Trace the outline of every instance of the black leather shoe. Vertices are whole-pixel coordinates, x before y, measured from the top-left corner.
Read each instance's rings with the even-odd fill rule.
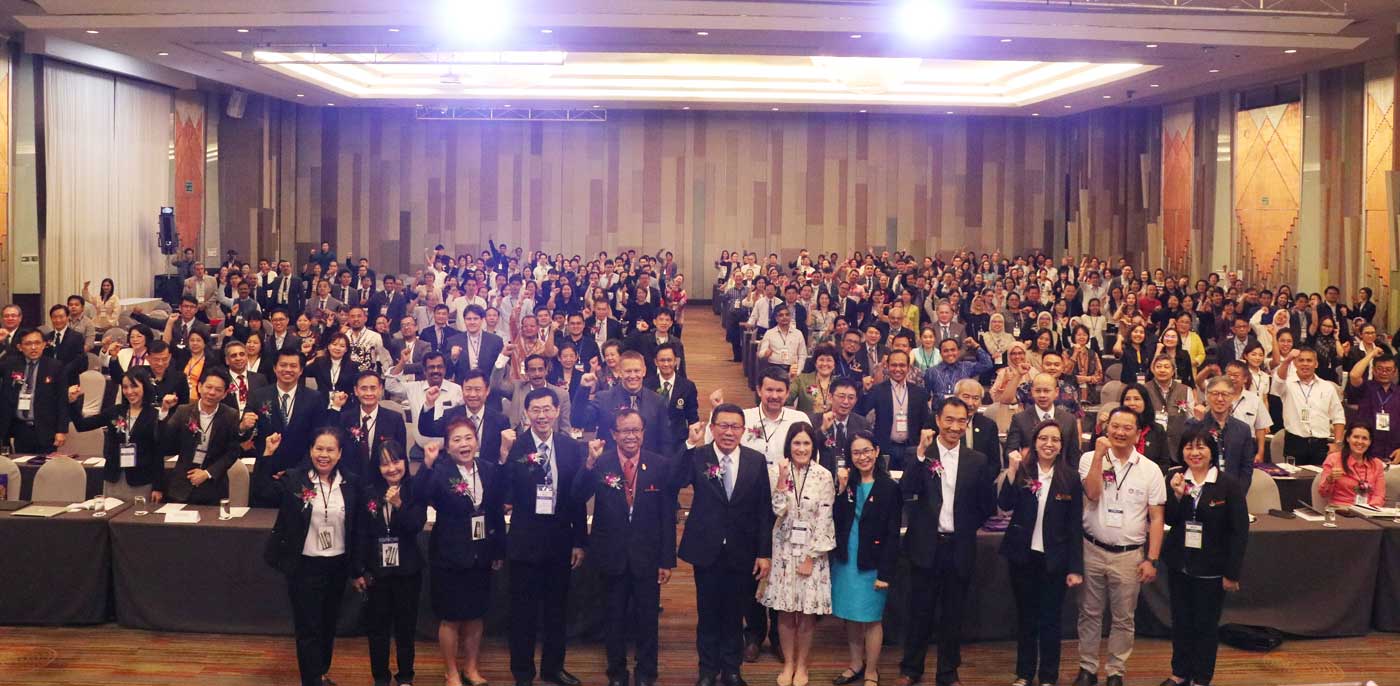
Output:
[[[607,686],[628,686],[628,678],[625,674],[620,677],[610,677],[607,683]]]
[[[694,686],[716,686],[716,678],[712,675],[704,675],[699,678]]]
[[[1123,678],[1119,675],[1108,676],[1106,682],[1106,686],[1123,686]]]
[[[565,670],[561,669],[557,673],[549,675],[541,675],[540,680],[549,683],[559,686],[581,686],[581,681],[577,678]]]
[[[1081,668],[1078,673],[1073,683],[1073,686],[1094,686],[1097,682],[1097,678],[1095,674]]]
[[[635,677],[635,686],[655,686],[656,682],[656,678],[650,677],[643,677],[639,675]]]
[[[758,643],[752,642],[746,642],[742,655],[744,662],[752,663],[757,661],[760,651],[760,647]]]
[[[720,682],[721,686],[748,686],[746,681],[737,672],[728,674],[722,676]]]

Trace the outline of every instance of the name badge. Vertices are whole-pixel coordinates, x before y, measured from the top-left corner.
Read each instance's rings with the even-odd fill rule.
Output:
[[[1166,429],[1168,424],[1168,413],[1164,410],[1160,410],[1156,412],[1156,423],[1160,425],[1164,429]]]
[[[471,541],[481,541],[486,539],[486,520],[484,515],[477,514],[471,517]]]
[[[1112,528],[1122,528],[1124,525],[1124,509],[1120,507],[1106,506],[1105,525]]]
[[[33,394],[29,391],[25,391],[20,393],[18,401],[17,409],[22,412],[28,412],[32,410],[32,404]]]
[[[555,490],[553,485],[540,484],[536,486],[537,495],[536,502],[535,513],[541,515],[554,515],[555,495]]]
[[[206,456],[206,451],[203,449],[196,449],[193,458],[193,464],[202,466],[204,464]]]
[[[323,529],[317,533],[319,551],[325,551],[330,550],[333,546],[334,536],[331,530],[327,529]]]
[[[1305,407],[1300,409],[1300,420],[1305,423],[1310,422],[1310,413],[1308,408]]]
[[[1187,521],[1185,524],[1185,548],[1200,550],[1202,548],[1203,534],[1203,523],[1196,521]]]
[[[838,469],[847,468],[847,463],[846,459],[844,455],[838,455],[835,464]]]
[[[1145,385],[1146,381],[1145,374],[1139,373],[1136,376],[1136,382],[1140,385]]]
[[[1360,506],[1369,506],[1368,495],[1357,490],[1354,495],[1354,504]]]
[[[901,434],[907,434],[907,415],[895,415],[893,427],[895,432]]]
[[[1390,423],[1390,417],[1388,412],[1377,412],[1375,419],[1375,426],[1378,431],[1390,431],[1391,428]]]
[[[790,532],[789,541],[795,545],[807,545],[809,540],[809,530],[804,526],[793,526]]]
[[[399,541],[397,537],[379,538],[380,559],[382,568],[395,568],[399,566]]]
[[[120,468],[134,468],[136,465],[136,448],[134,444],[129,443],[125,443],[119,446],[120,462]]]

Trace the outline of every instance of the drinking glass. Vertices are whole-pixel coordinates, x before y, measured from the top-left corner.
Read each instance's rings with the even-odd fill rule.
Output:
[[[95,499],[93,517],[98,518],[106,517],[107,513],[106,508],[106,496],[100,495]]]
[[[220,510],[219,517],[220,520],[228,520],[232,519],[230,507],[230,500],[227,498],[222,498],[219,503]]]
[[[1325,519],[1323,526],[1329,528],[1337,528],[1336,517],[1336,506],[1328,505],[1325,509],[1324,515]]]
[[[134,502],[135,510],[134,512],[135,516],[145,516],[149,514],[147,507],[147,500],[145,496],[134,496]]]
[[[1285,459],[1286,463],[1291,467],[1296,467],[1296,458],[1293,456],[1286,456]]]

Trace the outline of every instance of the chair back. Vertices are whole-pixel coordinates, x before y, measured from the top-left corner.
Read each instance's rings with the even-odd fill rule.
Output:
[[[1272,509],[1278,509],[1282,507],[1280,494],[1276,483],[1269,475],[1256,472],[1253,474],[1247,493],[1247,509],[1250,514],[1263,515]]]
[[[240,460],[235,460],[233,464],[227,471],[230,507],[247,507],[249,502],[250,474],[248,467]]]
[[[303,377],[302,381],[305,387],[310,390],[318,390],[318,384],[315,378],[309,377]]]
[[[70,423],[68,431],[68,437],[64,445],[55,451],[59,453],[84,458],[102,456],[104,452],[104,445],[106,426],[84,432],[78,432],[75,426]]]
[[[21,474],[18,466],[8,457],[4,456],[0,456],[0,476],[5,477],[6,489],[3,495],[0,499],[7,500],[16,500],[20,499],[21,484]]]
[[[100,412],[103,399],[106,389],[106,378],[101,371],[93,370],[83,371],[79,376],[79,385],[83,393],[83,416],[94,416]]]
[[[1125,387],[1123,382],[1114,377],[1104,383],[1100,390],[1100,399],[1101,403],[1119,403],[1121,398],[1122,393]]]
[[[1323,477],[1320,473],[1312,482],[1310,491],[1311,495],[1310,501],[1314,510],[1321,512],[1325,511],[1325,507],[1329,504],[1329,499],[1320,494],[1320,486],[1323,480]]]
[[[1114,362],[1108,365],[1105,369],[1105,380],[1119,381],[1121,384],[1121,373],[1122,367],[1121,363]]]
[[[1276,465],[1285,463],[1284,446],[1284,430],[1281,429],[1269,437],[1268,446],[1269,462]]]
[[[87,479],[86,471],[82,464],[67,455],[51,455],[35,474],[32,495],[33,501],[48,502],[77,503],[86,501]]]
[[[1002,403],[994,403],[987,406],[984,414],[996,423],[1000,435],[1005,436],[1008,432],[1012,422],[1013,414],[1010,406]]]
[[[1387,501],[1400,498],[1400,467],[1389,466],[1385,474],[1385,492]]]

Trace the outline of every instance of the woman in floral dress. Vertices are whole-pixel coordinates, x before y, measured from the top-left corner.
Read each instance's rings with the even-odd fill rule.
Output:
[[[831,614],[831,579],[827,553],[835,547],[835,532],[832,511],[835,490],[832,474],[814,460],[819,438],[815,429],[805,422],[792,425],[786,438],[784,454],[786,458],[770,468],[770,483],[774,484],[773,509],[777,519],[773,532],[772,565],[766,586],[760,595],[761,604],[779,612],[779,634],[783,649],[784,667],[777,680],[778,686],[804,686],[809,682],[808,668],[813,632],[817,616]]]

